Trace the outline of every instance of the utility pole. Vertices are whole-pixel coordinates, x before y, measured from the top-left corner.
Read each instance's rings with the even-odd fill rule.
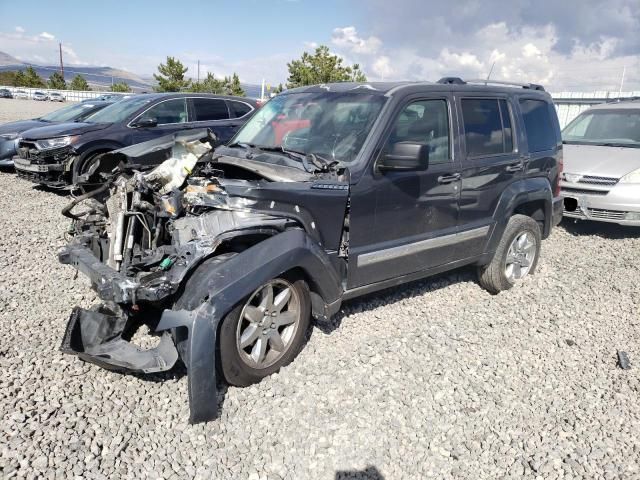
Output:
[[[63,59],[62,55],[61,42],[59,44],[59,48],[60,66],[61,73],[63,80],[64,78],[64,72]]]
[[[198,60],[197,63],[197,82],[199,85],[200,77],[200,60]]]
[[[622,90],[625,76],[626,70],[626,66],[623,66],[623,70],[620,85],[618,95],[618,97],[620,97]]]

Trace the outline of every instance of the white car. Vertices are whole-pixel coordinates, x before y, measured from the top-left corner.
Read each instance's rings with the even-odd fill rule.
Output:
[[[65,98],[61,93],[55,92],[53,92],[49,94],[49,100],[53,102],[54,101],[61,102],[65,102]]]
[[[29,98],[29,94],[27,91],[23,90],[17,90],[13,93],[13,97],[19,99],[27,99]]]
[[[33,100],[40,101],[46,101],[50,98],[48,96],[45,92],[39,91],[37,91],[33,93]]]
[[[561,183],[561,192],[564,197],[564,216],[572,218],[614,223],[631,226],[640,226],[640,100],[622,100],[617,102],[599,105],[583,112],[562,131],[564,147],[564,171]]]

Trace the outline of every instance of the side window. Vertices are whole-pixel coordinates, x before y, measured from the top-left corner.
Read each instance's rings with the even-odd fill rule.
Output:
[[[236,119],[242,117],[248,113],[253,109],[247,104],[242,102],[233,101],[229,101],[229,105],[230,105]]]
[[[461,100],[465,135],[466,148],[468,157],[478,157],[505,154],[513,151],[513,135],[507,100],[497,99],[466,98]]]
[[[229,113],[225,101],[219,99],[193,98],[193,104],[195,112],[195,121],[201,121],[224,120],[229,118]]]
[[[182,98],[164,101],[152,107],[141,116],[140,119],[155,119],[159,125],[165,124],[182,123],[187,122],[186,100]]]
[[[556,143],[556,135],[548,109],[547,102],[541,100],[521,99],[520,106],[523,117],[528,140],[529,152],[538,152],[554,148]]]
[[[445,163],[450,161],[449,147],[450,143],[449,132],[449,119],[447,102],[442,99],[433,100],[421,100],[413,102],[406,106],[398,116],[386,146],[385,150],[390,151],[394,143],[403,142],[411,142],[424,144],[429,146],[429,164]]]

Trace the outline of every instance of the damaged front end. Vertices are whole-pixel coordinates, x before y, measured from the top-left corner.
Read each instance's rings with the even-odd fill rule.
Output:
[[[344,241],[348,183],[336,174],[318,176],[288,168],[254,164],[259,163],[211,155],[212,145],[205,139],[173,142],[169,152],[153,147],[137,154],[147,156],[162,155],[164,162],[146,174],[130,168],[114,176],[100,188],[75,199],[62,213],[73,220],[69,232],[73,239],[59,253],[59,262],[71,265],[88,277],[103,303],[89,310],[76,307],[71,314],[61,347],[62,351],[111,370],[147,373],[170,370],[180,357],[187,368],[192,423],[216,418],[216,338],[218,322],[241,300],[252,292],[259,283],[295,267],[305,271],[312,284],[313,314],[318,318],[329,318],[339,307],[345,268],[345,256],[339,247]],[[130,342],[134,332],[144,323],[160,340],[155,348],[143,349]],[[187,288],[186,283],[205,262],[208,270],[203,281]],[[118,163],[122,156],[121,151],[104,155],[102,161]],[[323,229],[318,229],[318,221],[324,218]]]

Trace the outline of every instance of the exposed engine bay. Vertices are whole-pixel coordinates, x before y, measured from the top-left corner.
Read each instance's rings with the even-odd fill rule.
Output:
[[[189,371],[194,355],[193,341],[205,342],[206,334],[194,339],[195,321],[209,324],[209,350],[215,349],[215,319],[222,314],[251,289],[250,271],[274,268],[267,255],[275,255],[285,263],[288,252],[299,255],[301,265],[304,261],[330,279],[313,294],[314,316],[321,317],[331,314],[331,303],[337,301],[346,260],[342,246],[348,236],[348,225],[345,221],[348,189],[344,176],[335,172],[311,173],[289,166],[211,154],[211,144],[204,139],[173,141],[169,157],[151,171],[118,171],[99,188],[73,200],[62,213],[73,220],[69,230],[72,240],[59,254],[60,262],[72,265],[90,278],[93,287],[104,303],[88,311],[77,307],[72,312],[61,349],[109,369],[147,373],[169,370],[181,356]],[[204,261],[213,257],[219,259],[220,273],[216,278],[220,289],[232,289],[233,293],[215,297],[216,285],[201,285],[201,293],[185,292],[185,282]],[[133,332],[143,323],[162,339],[155,349],[143,350],[129,342]],[[211,419],[214,412],[194,413],[192,396],[192,421]],[[262,249],[264,256],[241,255],[252,247]],[[193,299],[175,311],[176,302],[186,295]],[[246,283],[246,287],[233,285],[233,277],[237,277],[238,285]],[[215,389],[215,371],[208,371],[211,377]],[[166,155],[161,148],[156,148],[157,155]],[[318,218],[322,219],[323,229],[319,230]],[[126,149],[112,153],[116,158]]]

